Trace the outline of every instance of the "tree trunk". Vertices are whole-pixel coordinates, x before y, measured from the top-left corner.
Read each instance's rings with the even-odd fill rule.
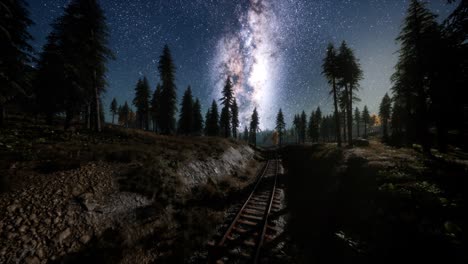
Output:
[[[95,106],[96,107],[95,112],[95,119],[96,125],[95,123],[95,128],[97,132],[101,132],[101,128],[100,109],[99,94],[98,92],[96,71],[94,70],[93,82],[94,88]]]
[[[360,122],[357,121],[356,123],[357,129],[357,137],[360,137]]]
[[[347,108],[348,106],[347,115],[348,133],[348,143],[351,148],[353,146],[352,129],[353,118],[352,113],[352,92],[353,88],[351,84],[349,87],[349,90],[345,88],[348,86],[346,84],[344,89],[348,90],[347,95]]]
[[[335,79],[333,77],[333,95],[334,101],[335,115],[336,131],[336,135],[338,147],[341,147],[342,145],[341,140],[340,129],[340,122],[339,118],[340,118],[338,110],[337,98],[337,94],[336,87]]]
[[[115,114],[113,112],[112,117],[112,124],[114,124],[114,118]]]
[[[367,138],[367,124],[368,123],[364,122],[364,138]]]
[[[347,113],[346,108],[342,113],[343,130],[343,141],[346,142],[347,142],[347,125],[346,121],[347,117]]]

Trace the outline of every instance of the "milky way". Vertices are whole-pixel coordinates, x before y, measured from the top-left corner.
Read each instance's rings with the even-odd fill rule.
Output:
[[[264,127],[271,126],[272,115],[275,113],[276,107],[274,107],[278,86],[280,79],[281,52],[278,46],[281,29],[276,16],[272,9],[271,3],[266,0],[251,0],[246,11],[240,15],[239,19],[240,23],[240,28],[235,32],[229,33],[221,37],[218,43],[213,66],[212,74],[216,84],[214,91],[214,96],[220,96],[220,92],[228,75],[232,78],[234,85],[234,92],[240,106],[240,116],[241,124],[247,124],[254,107],[256,107],[260,116],[265,120],[262,123]]]

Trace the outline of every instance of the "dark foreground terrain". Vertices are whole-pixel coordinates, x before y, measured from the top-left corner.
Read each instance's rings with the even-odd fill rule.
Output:
[[[82,130],[74,132],[26,121],[18,120],[0,131],[0,176],[1,181],[0,206],[0,263],[155,263],[186,263],[196,259],[204,259],[196,252],[203,252],[207,241],[216,231],[215,226],[223,223],[226,210],[243,195],[244,189],[252,183],[260,164],[254,151],[244,143],[216,138],[160,136],[153,133],[116,127],[108,127],[100,134]]]
[[[266,247],[262,253],[274,263],[467,263],[466,232],[467,228],[466,203],[468,163],[463,153],[437,154],[429,158],[414,149],[388,147],[374,140],[369,146],[341,149],[332,144],[287,146],[279,150],[260,152],[239,141],[205,137],[169,137],[136,130],[108,126],[100,135],[85,131],[67,132],[59,128],[19,121],[0,131],[0,176],[2,191],[0,195],[0,263],[207,263],[208,242],[224,230],[223,224],[230,223],[237,205],[245,200],[265,159],[272,155],[280,154],[284,171],[279,172],[278,185],[283,191],[286,203],[272,216],[279,233]]]
[[[466,216],[467,162],[454,156],[426,158],[413,149],[393,149],[371,140],[370,146],[352,149],[339,150],[330,145],[297,146],[284,148],[282,154],[287,175],[286,180],[287,191],[286,195],[290,216],[288,232],[290,236],[288,253],[291,257],[290,261],[298,263],[467,263],[466,233],[468,220]]]

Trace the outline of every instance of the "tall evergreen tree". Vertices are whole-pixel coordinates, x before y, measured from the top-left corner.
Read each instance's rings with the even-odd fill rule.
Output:
[[[38,62],[36,77],[34,80],[34,91],[38,112],[45,115],[47,124],[51,125],[56,114],[65,111],[66,90],[62,88],[66,85],[65,79],[64,64],[63,57],[59,49],[57,36],[52,32],[47,38],[47,42],[44,46]],[[90,128],[90,123],[87,122],[87,127]],[[90,115],[90,109],[86,114]],[[86,117],[88,122],[90,117]]]
[[[429,107],[428,102],[429,96],[436,85],[433,81],[433,77],[435,74],[434,57],[440,52],[438,48],[439,38],[439,27],[436,22],[436,16],[426,8],[425,3],[415,0],[411,0],[403,26],[397,40],[401,45],[399,52],[399,59],[396,67],[396,71],[392,78],[394,84],[393,89],[395,100],[400,100],[399,105],[402,105],[409,114],[406,128],[407,138],[411,141],[416,140],[420,142],[425,152],[430,152],[429,123]]]
[[[356,124],[357,136],[360,137],[360,127],[361,115],[360,111],[358,107],[356,107],[354,113],[354,119]]]
[[[106,64],[109,59],[113,59],[113,55],[108,46],[108,30],[105,17],[103,12],[96,0],[72,0],[65,9],[64,14],[55,21],[52,26],[53,30],[49,37],[49,47],[55,47],[49,50],[55,52],[60,58],[49,61],[43,61],[43,65],[54,63],[52,67],[62,74],[58,77],[63,79],[62,85],[64,98],[60,103],[64,106],[66,115],[65,122],[65,128],[69,127],[71,121],[76,114],[80,112],[84,105],[87,105],[88,115],[93,113],[93,128],[97,131],[101,131],[100,104],[100,95],[104,90],[106,83],[105,78],[106,68]],[[38,78],[44,79],[40,70]],[[43,55],[43,59],[51,58]],[[91,112],[89,106],[94,106]]]
[[[191,88],[189,85],[183,96],[181,104],[181,109],[179,119],[178,129],[178,133],[184,135],[189,135],[192,133],[193,125],[193,116],[194,118],[193,105],[194,103]]]
[[[370,123],[370,114],[368,110],[367,106],[364,106],[364,108],[362,114],[362,120],[364,124],[364,138],[367,138],[367,132],[368,126]]]
[[[332,88],[331,92],[333,95],[334,107],[335,115],[334,113],[335,119],[335,126],[337,138],[338,147],[341,147],[341,132],[339,115],[338,104],[338,95],[339,91],[337,85],[337,79],[339,76],[339,71],[336,52],[334,46],[330,43],[327,49],[327,55],[323,61],[322,68],[323,69],[322,73],[327,79]]]
[[[118,113],[118,105],[116,99],[117,98],[113,98],[113,99],[110,106],[110,111],[112,115],[112,124],[114,124],[114,119],[115,115],[119,114]]]
[[[119,107],[119,123],[125,127],[129,128],[130,113],[130,109],[128,104],[127,101],[126,101],[123,106]]]
[[[301,124],[300,115],[295,115],[293,121],[293,126],[295,134],[296,139],[296,143],[299,144],[301,140],[300,134],[301,128]]]
[[[277,115],[276,120],[276,126],[275,128],[278,134],[279,140],[279,145],[281,146],[283,143],[286,126],[284,119],[284,116],[281,108],[280,108]]]
[[[381,105],[380,103],[379,113],[382,126],[383,130],[383,136],[384,140],[388,140],[388,123],[390,119],[391,111],[391,99],[388,95],[387,93],[386,93],[382,100]]]
[[[193,125],[191,133],[196,136],[198,136],[202,135],[203,131],[203,118],[201,112],[201,106],[200,102],[198,98],[197,97],[193,105]]]
[[[303,110],[300,116],[300,128],[299,126],[300,141],[301,143],[305,143],[306,138],[307,120],[307,116],[305,112]]]
[[[222,97],[220,100],[223,107],[221,111],[220,121],[220,128],[223,136],[227,138],[231,136],[231,132],[232,114],[231,110],[232,108],[234,98],[233,91],[232,83],[229,76],[228,76],[224,87],[222,93]]]
[[[233,102],[231,108],[231,115],[232,123],[231,121],[232,131],[232,136],[237,139],[238,135],[236,134],[238,134],[239,120],[239,111],[236,99],[234,98],[233,97]]]
[[[170,134],[175,132],[175,116],[177,109],[176,102],[177,98],[175,80],[175,66],[168,46],[165,44],[162,55],[160,57],[158,67],[160,78],[162,83],[161,88],[161,95],[159,119],[159,125],[160,129],[163,134]]]
[[[133,104],[136,108],[136,120],[139,128],[149,130],[149,125],[150,103],[150,89],[148,81],[146,77],[143,77],[143,79],[139,79],[135,88],[135,97],[133,100]]]
[[[256,137],[258,130],[259,132],[259,118],[258,113],[256,108],[254,108],[251,118],[249,134],[249,139],[250,143],[255,145],[256,147],[257,137]]]
[[[31,77],[26,74],[31,67],[29,66],[33,59],[32,54],[32,48],[29,43],[33,37],[29,34],[28,29],[33,23],[29,18],[29,13],[27,7],[27,3],[23,0],[7,0],[0,3],[0,35],[0,127],[3,125],[6,113],[5,106],[18,95],[26,93],[25,87],[29,85],[29,78]]]
[[[94,122],[92,126],[96,131],[101,131],[100,106],[100,96],[106,86],[105,74],[107,70],[106,66],[107,60],[115,58],[108,46],[109,33],[104,13],[97,1],[98,0],[72,0],[65,10],[65,14],[57,21],[54,28],[58,33],[59,45],[63,55],[65,64],[64,67],[66,76],[68,76],[67,81],[71,90],[67,92],[66,107],[67,120],[66,127],[77,112],[77,108],[82,104],[89,103],[94,106]]]
[[[309,120],[307,128],[307,135],[311,141],[314,141],[314,130],[316,125],[315,124],[315,111],[312,111],[309,117]]]
[[[343,93],[346,113],[348,145],[352,146],[352,135],[353,113],[353,107],[352,109],[353,101],[357,98],[355,94],[359,87],[359,82],[362,78],[362,71],[359,63],[355,56],[353,51],[347,46],[346,42],[343,41],[340,47],[340,52],[337,58],[340,75],[340,83],[344,88]]]
[[[208,136],[219,136],[219,118],[218,107],[215,100],[213,100],[211,107],[208,112],[206,117],[205,134]]]
[[[152,96],[150,104],[150,109],[153,126],[153,131],[155,132],[159,132],[160,130],[159,124],[161,109],[160,111],[161,99],[161,95],[162,89],[160,84],[158,84]]]

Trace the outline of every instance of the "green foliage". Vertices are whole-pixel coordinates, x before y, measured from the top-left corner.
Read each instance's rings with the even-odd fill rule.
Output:
[[[210,136],[218,136],[219,134],[219,120],[218,107],[215,100],[213,100],[211,107],[208,111],[206,115],[205,135]]]
[[[160,56],[158,68],[161,81],[162,81],[161,90],[161,95],[159,119],[159,126],[161,133],[166,134],[171,134],[175,132],[175,115],[177,110],[176,101],[177,97],[176,93],[175,76],[175,66],[168,46],[165,44],[162,55]]]
[[[239,111],[236,99],[234,98],[233,97],[233,102],[231,108],[231,120],[232,134],[233,138],[237,139],[239,123]]]
[[[284,116],[281,108],[280,108],[277,115],[276,120],[276,126],[275,128],[278,134],[279,140],[279,145],[282,145],[283,143],[285,131],[286,125],[284,120]]]
[[[158,84],[153,94],[151,101],[151,106],[150,110],[153,124],[153,131],[155,132],[159,132],[160,130],[161,105],[161,95],[162,89],[160,84]]]
[[[9,102],[19,95],[26,95],[26,88],[30,86],[30,77],[28,73],[32,70],[29,65],[33,60],[33,50],[29,43],[33,39],[26,29],[34,23],[29,18],[29,13],[27,9],[27,3],[23,0],[7,0],[1,2],[0,7],[0,39],[0,126],[2,126],[4,119],[5,104]]]
[[[142,129],[149,130],[149,125],[150,103],[150,89],[148,81],[146,77],[141,78],[143,79],[139,79],[135,88],[135,96],[133,100],[133,104],[136,108],[137,122],[139,128]]]
[[[181,109],[179,119],[178,129],[178,133],[184,135],[189,135],[192,133],[193,125],[193,119],[194,115],[193,110],[194,100],[192,94],[191,88],[189,85],[183,96],[181,104]]]
[[[232,83],[229,76],[228,76],[224,87],[222,92],[221,105],[223,105],[221,112],[219,123],[222,135],[223,136],[227,138],[231,136],[231,133],[233,128],[231,127],[233,119],[232,118],[232,110],[234,99]]]
[[[249,132],[249,141],[250,143],[255,145],[256,146],[257,137],[256,136],[259,129],[259,118],[258,113],[256,108],[254,108],[251,118]]]
[[[114,99],[113,97],[113,99],[110,106],[110,111],[112,115],[112,122],[114,125],[114,116],[118,114],[118,104],[115,97]]]
[[[203,118],[201,112],[201,105],[199,99],[197,98],[193,106],[193,121],[192,134],[196,136],[198,136],[202,135],[203,131]]]
[[[329,43],[326,56],[323,61],[322,68],[323,69],[322,73],[327,79],[332,88],[331,92],[333,95],[334,109],[335,125],[338,147],[341,147],[341,131],[339,118],[338,101],[338,97],[339,89],[336,84],[337,80],[339,76],[339,70],[337,60],[337,55],[334,47],[332,43]]]

